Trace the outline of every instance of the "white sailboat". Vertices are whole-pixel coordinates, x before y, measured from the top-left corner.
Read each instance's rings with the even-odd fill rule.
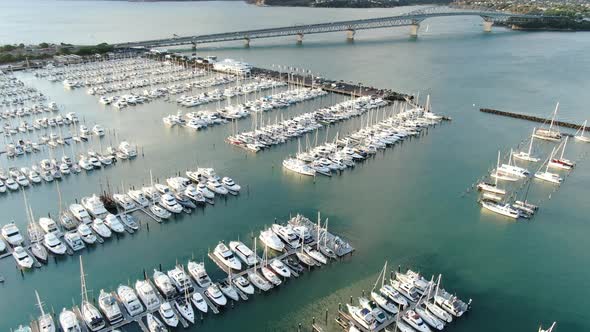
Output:
[[[54,332],[56,331],[56,327],[52,316],[50,313],[45,313],[43,307],[43,305],[40,299],[38,292],[35,289],[36,300],[37,298],[37,304],[40,310],[41,314],[38,318],[37,323],[38,323],[38,327],[40,332]]]
[[[519,180],[519,178],[511,175],[505,172],[500,169],[500,151],[498,151],[497,164],[497,165],[496,169],[492,172],[491,177],[495,178],[496,180],[496,186],[497,184],[497,180],[502,180],[514,182]]]
[[[549,172],[548,170],[550,161],[553,157],[555,151],[555,147],[551,153],[549,157],[546,161],[546,164],[545,171],[541,173],[540,169],[534,174],[535,178],[552,183],[556,184],[560,184],[563,180],[558,174]],[[542,168],[545,164],[545,163],[540,167]]]
[[[532,162],[536,162],[540,161],[540,158],[539,158],[532,156],[532,147],[535,135],[534,135],[536,128],[533,129],[533,133],[531,136],[528,150],[527,152],[521,151],[517,153],[513,154],[514,158],[524,161]]]
[[[585,120],[581,129],[581,133],[579,128],[574,137],[574,139],[583,142],[590,143],[590,137],[585,136],[585,131],[587,123],[587,120]]]
[[[553,330],[556,324],[556,322],[552,322],[554,323],[549,327],[551,328],[546,329],[546,330],[541,327],[540,325],[539,330],[538,332],[553,332]]]
[[[549,167],[562,169],[567,170],[571,170],[575,165],[576,164],[572,161],[564,158],[564,154],[566,146],[567,146],[568,138],[567,136],[561,148],[561,154],[559,159],[555,158],[551,158],[549,162]]]
[[[81,293],[82,297],[81,310],[82,317],[85,323],[91,331],[96,331],[101,329],[105,327],[105,321],[99,311],[88,298],[84,271],[83,266],[82,256],[80,256],[80,263],[81,285]]]
[[[540,139],[552,141],[560,141],[562,137],[561,133],[559,131],[553,130],[553,127],[557,112],[558,112],[559,106],[559,102],[558,102],[554,111],[552,117],[549,128],[548,129],[544,129],[538,128],[540,129],[535,130],[533,136]]]

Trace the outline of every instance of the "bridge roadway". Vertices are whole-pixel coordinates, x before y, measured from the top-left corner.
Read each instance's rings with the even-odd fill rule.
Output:
[[[175,36],[170,38],[122,43],[113,45],[117,48],[148,47],[159,47],[191,45],[195,48],[197,44],[244,40],[247,46],[251,39],[255,39],[290,36],[297,36],[297,41],[302,43],[304,35],[322,33],[345,31],[348,39],[353,39],[356,30],[360,30],[406,26],[411,26],[410,36],[417,36],[419,24],[426,19],[436,17],[479,16],[484,20],[484,31],[490,32],[494,22],[503,22],[520,23],[552,17],[545,16],[518,14],[485,10],[454,9],[447,7],[430,7],[395,16],[313,24],[230,32],[203,35],[185,36]]]

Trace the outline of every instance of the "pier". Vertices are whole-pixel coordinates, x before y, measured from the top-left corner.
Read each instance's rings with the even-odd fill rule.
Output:
[[[512,112],[502,111],[493,109],[485,108],[480,108],[480,112],[497,115],[519,119],[524,120],[540,123],[550,123],[551,119],[544,118],[532,115],[525,114]],[[554,120],[553,124],[561,127],[578,130],[582,128],[582,125],[569,122]]]

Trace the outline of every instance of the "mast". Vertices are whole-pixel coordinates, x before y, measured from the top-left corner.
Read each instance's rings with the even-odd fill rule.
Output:
[[[317,243],[316,248],[319,252],[320,238],[320,213],[318,210],[317,232],[317,237],[316,241]]]
[[[560,159],[563,159],[565,149],[568,141],[568,138],[567,135],[564,143],[564,145],[561,152]]]
[[[45,315],[43,307],[43,303],[41,301],[38,293],[36,289],[35,291],[36,298],[37,302],[37,305],[39,308],[41,312],[42,317],[43,316]]]
[[[557,102],[556,107],[553,114],[550,124],[549,129],[549,131],[551,131],[556,115],[558,111],[559,106],[559,102]]]
[[[495,181],[495,185],[497,186],[498,180],[499,171],[498,168],[499,170],[500,154],[500,150],[498,150],[497,164],[496,171],[496,176],[494,177]]]
[[[533,135],[532,133],[531,138],[528,151],[528,157],[530,157],[531,156],[533,140],[534,140],[534,133],[536,129],[535,127],[533,130]]]
[[[81,289],[82,303],[88,302],[87,291],[85,277],[83,266],[82,256],[80,256],[80,264],[81,284]]]

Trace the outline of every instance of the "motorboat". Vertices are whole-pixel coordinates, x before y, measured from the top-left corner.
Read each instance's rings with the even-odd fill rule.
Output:
[[[408,302],[404,296],[403,296],[395,289],[390,285],[384,285],[380,288],[380,292],[390,300],[397,305],[404,307],[408,306]]]
[[[16,246],[13,251],[12,255],[16,262],[18,266],[22,269],[29,269],[33,267],[34,261],[33,259],[28,253],[22,246]]]
[[[156,186],[146,186],[148,187],[143,187],[141,191],[143,194],[147,199],[152,201],[155,202],[159,201],[160,197],[161,196],[159,191],[154,187]],[[133,199],[133,197],[131,194],[130,197],[131,195]]]
[[[62,235],[62,233],[57,224],[52,218],[46,217],[43,217],[39,218],[39,225],[44,232],[47,233],[53,233],[58,237]]]
[[[396,290],[402,295],[412,302],[417,302],[419,298],[419,295],[415,287],[411,284],[405,283],[398,280],[391,280],[390,283],[392,287]]]
[[[229,268],[235,270],[241,270],[241,263],[233,254],[223,242],[221,242],[214,248],[214,254],[217,259],[223,264]]]
[[[275,273],[285,278],[287,278],[291,277],[291,272],[287,266],[281,261],[278,259],[274,259],[268,264],[272,269]]]
[[[149,313],[146,315],[146,319],[148,330],[151,332],[167,332],[168,330],[164,324],[157,318],[153,315],[153,314]]]
[[[98,305],[105,318],[113,325],[123,320],[123,316],[119,306],[116,299],[111,292],[106,292],[101,289],[100,294],[98,298]]]
[[[138,280],[135,284],[135,289],[140,299],[143,303],[148,311],[154,311],[160,307],[160,302],[158,297],[150,282],[147,280]]]
[[[250,295],[254,294],[254,288],[252,284],[243,276],[237,276],[239,277],[232,278],[232,281],[237,288],[244,293],[248,295]]]
[[[169,193],[166,193],[161,196],[160,203],[162,207],[169,211],[173,213],[180,213],[183,211],[183,207],[177,202],[173,195]]]
[[[54,234],[52,233],[47,233],[49,234],[45,234],[43,243],[46,248],[52,253],[58,255],[62,255],[66,253],[67,249],[63,242]]]
[[[120,285],[117,289],[117,294],[121,302],[129,314],[131,316],[135,316],[140,314],[144,312],[144,308],[136,294],[131,287],[124,285]]]
[[[67,230],[72,230],[76,228],[78,224],[78,222],[73,219],[68,212],[64,211],[60,214],[60,216],[59,221],[63,227]]]
[[[126,141],[122,141],[117,149],[129,159],[133,158],[137,156],[137,149],[128,142]]]
[[[184,192],[184,195],[195,202],[196,203],[200,204],[204,204],[206,202],[214,205],[214,201],[212,199],[208,199],[203,196],[197,189],[198,188],[194,185],[192,184],[188,186],[187,187]]]
[[[498,203],[494,201],[490,200],[482,200],[481,203],[482,207],[488,210],[507,217],[515,219],[519,218],[520,214],[518,210],[514,208],[509,204]]]
[[[86,243],[90,244],[94,244],[95,243],[97,239],[96,235],[95,235],[87,224],[80,224],[77,229],[77,232],[80,238]]]
[[[260,232],[259,239],[267,246],[272,249],[280,252],[284,250],[285,246],[284,244],[279,238],[272,230],[273,229],[269,228]]]
[[[158,270],[154,270],[153,277],[154,283],[155,285],[163,296],[168,299],[173,297],[178,293],[170,278],[164,273]]]
[[[232,284],[231,281],[225,280],[220,282],[219,282],[218,286],[222,293],[227,297],[233,300],[234,301],[239,301],[240,298],[236,290]]]
[[[91,227],[97,234],[103,238],[107,238],[111,237],[112,233],[110,229],[104,222],[102,219],[97,218],[92,222]]]
[[[136,208],[136,204],[132,198],[125,194],[113,194],[113,199],[123,210],[127,211]]]
[[[160,315],[166,324],[167,325],[171,327],[177,327],[179,322],[179,319],[169,302],[166,302],[162,303],[158,311],[159,311]]]
[[[449,294],[443,295],[439,294],[434,296],[435,303],[447,312],[456,317],[461,317],[466,310],[466,305],[456,298],[456,297]]]
[[[364,328],[371,331],[376,329],[378,325],[376,320],[370,310],[364,308],[360,308],[349,304],[347,304],[347,308],[349,313],[354,320]]]
[[[89,197],[83,197],[81,200],[82,205],[88,212],[91,215],[95,218],[103,218],[109,213],[106,209],[103,203],[98,195],[93,195]]]
[[[224,306],[227,304],[227,300],[217,285],[212,283],[205,291],[205,294],[215,305],[220,306]]]
[[[154,185],[154,188],[161,194],[159,195],[170,194],[172,193],[171,189],[167,185],[163,185],[163,184],[158,183]]]
[[[257,263],[258,261],[257,257],[253,251],[240,241],[232,241],[228,244],[233,253],[237,256],[245,263],[249,266],[251,266]]]
[[[207,188],[216,194],[224,195],[228,194],[228,189],[220,183],[217,179],[213,178],[209,178],[207,182]]]
[[[95,135],[101,137],[105,135],[105,131],[104,129],[101,125],[97,124],[98,125],[93,126],[92,131]]]
[[[120,217],[120,219],[124,226],[125,226],[135,231],[136,230],[138,230],[140,226],[135,217],[130,214],[121,214]]]
[[[405,313],[402,317],[403,321],[410,325],[414,329],[419,332],[428,332],[432,331],[430,329],[427,325],[414,310],[409,310],[405,312]]]
[[[146,207],[149,205],[149,201],[141,190],[130,190],[127,195],[141,207]]]
[[[387,298],[378,293],[374,291],[371,291],[371,299],[372,299],[383,309],[389,313],[394,315],[398,313],[398,309],[396,305],[388,300]]]
[[[187,267],[189,273],[198,285],[199,287],[203,288],[207,288],[211,284],[211,280],[207,273],[203,262],[199,262],[199,263],[189,260]]]
[[[196,192],[201,194],[205,199],[211,200],[215,197],[215,193],[213,191],[209,190],[205,184],[201,182],[196,185]]]
[[[299,238],[299,240],[306,244],[313,242],[313,238],[310,233],[308,228],[305,226],[293,226],[293,230],[295,233]]]
[[[64,242],[74,251],[78,251],[84,249],[85,247],[84,241],[81,238],[79,234],[75,231],[69,231],[71,232],[66,232],[64,236]]]
[[[179,313],[183,317],[192,324],[193,322],[194,324],[195,316],[194,311],[190,302],[188,298],[182,297],[180,297],[174,301],[174,306]]]
[[[174,269],[168,271],[167,274],[171,281],[174,286],[175,286],[179,293],[183,293],[188,290],[189,292],[193,290],[193,287],[189,277],[182,268],[182,267],[177,265]]]
[[[37,291],[35,291],[35,293],[37,301],[37,305],[41,311],[41,315],[39,316],[37,320],[38,328],[40,332],[56,332],[57,329],[53,320],[53,316],[49,313],[45,313],[43,307],[42,303],[40,299]]]
[[[420,317],[423,321],[433,328],[437,330],[443,330],[445,326],[444,322],[435,315],[421,306],[417,306],[414,310]]]
[[[125,228],[123,224],[121,222],[118,217],[112,214],[107,214],[106,219],[105,217],[104,224],[107,226],[113,231],[116,233],[121,233],[125,232]]]
[[[24,240],[18,228],[14,222],[12,222],[3,226],[1,230],[1,233],[4,238],[8,243],[10,245],[14,247],[23,244]]]
[[[379,307],[377,303],[364,297],[359,297],[359,304],[361,308],[367,309],[371,312],[378,324],[380,324],[384,323],[387,319],[387,317],[384,311]]]
[[[427,280],[422,276],[418,273],[410,269],[408,269],[405,273],[397,272],[395,273],[396,279],[406,283],[411,284],[415,287],[418,292],[422,294],[426,292],[432,287],[433,283]]]
[[[208,309],[208,306],[202,295],[198,292],[194,292],[191,297],[192,302],[197,309],[203,313],[207,313]]]
[[[327,258],[321,253],[320,252],[309,245],[305,245],[303,249],[307,255],[314,259],[316,261],[322,264],[327,264]]]
[[[223,177],[221,181],[222,185],[231,193],[236,194],[241,190],[241,186],[234,182],[234,180],[228,177]]]
[[[167,210],[162,207],[158,204],[154,204],[150,206],[150,211],[157,217],[161,219],[166,219],[170,218],[172,214]]]
[[[277,224],[273,224],[271,227],[273,232],[282,240],[286,243],[291,247],[295,249],[300,248],[301,244],[296,234],[290,225],[284,226]]]
[[[71,212],[75,219],[82,223],[87,223],[91,222],[91,218],[87,211],[82,205],[78,204],[71,204],[69,207],[70,212]]]
[[[61,327],[64,332],[80,332],[82,331],[76,315],[73,311],[63,308],[62,311],[59,316],[59,320]]]

